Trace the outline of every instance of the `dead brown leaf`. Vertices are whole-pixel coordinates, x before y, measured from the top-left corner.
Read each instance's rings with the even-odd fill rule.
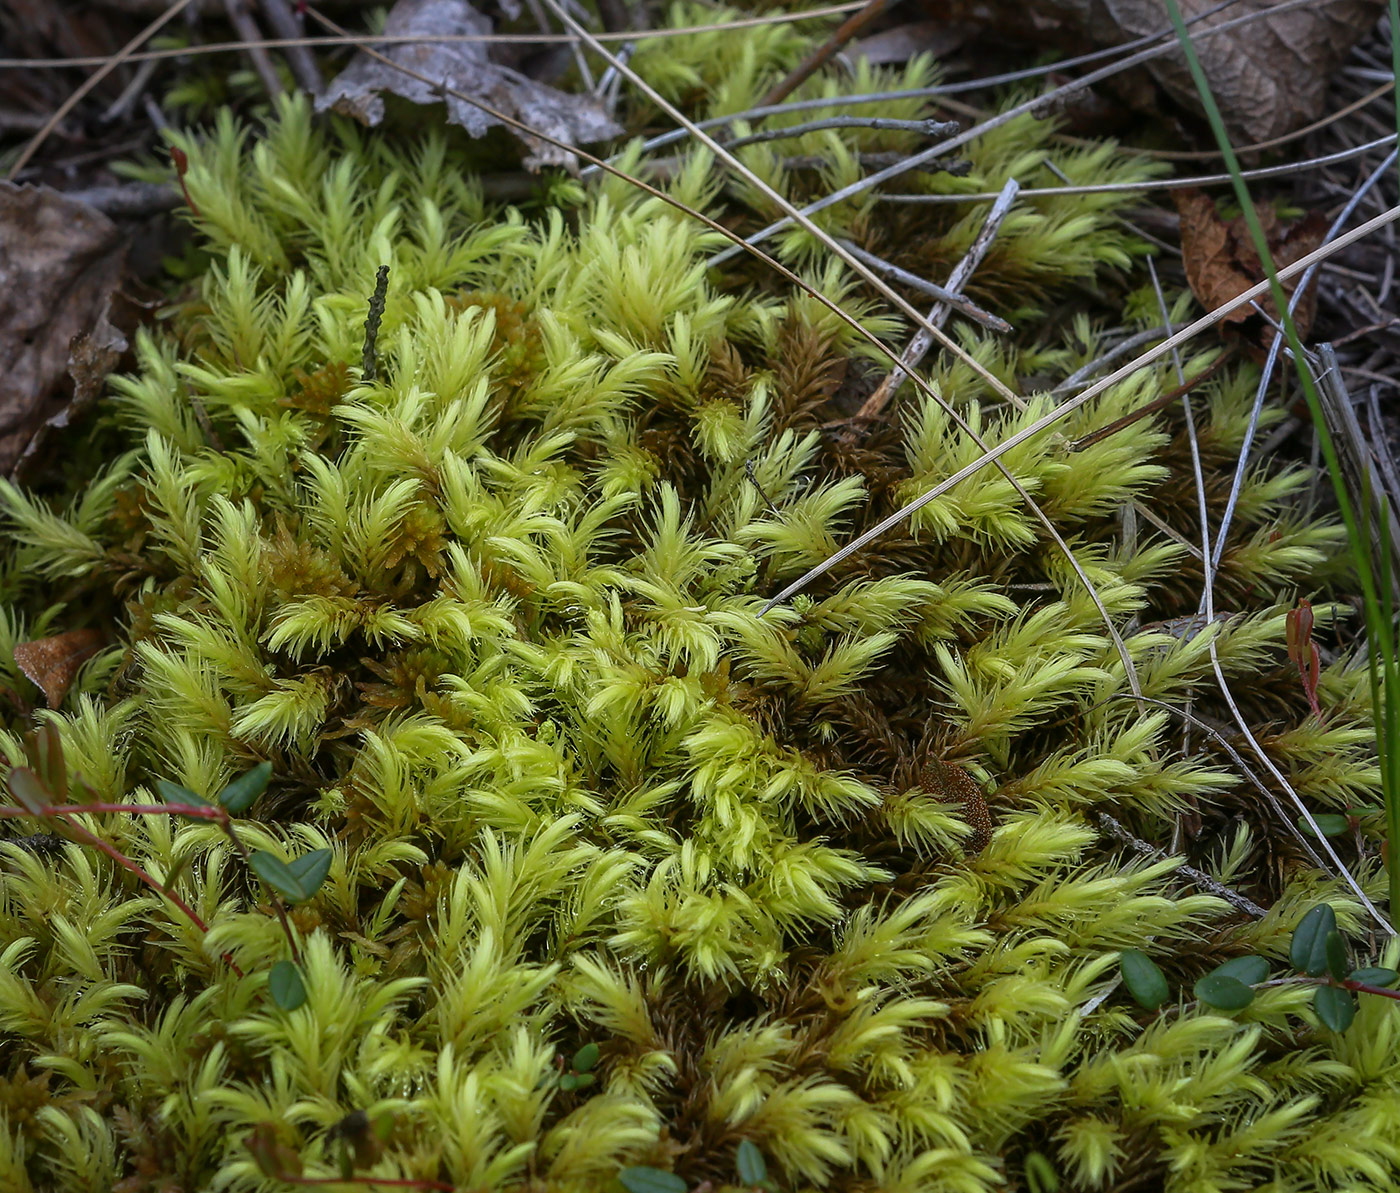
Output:
[[[39,640],[17,644],[14,649],[14,661],[21,671],[43,691],[50,708],[59,708],[81,665],[101,649],[103,641],[102,635],[94,629],[77,629]]]
[[[1180,216],[1180,231],[1184,263],[1189,286],[1208,311],[1229,302],[1266,276],[1243,216],[1224,221],[1218,213],[1215,201],[1201,191],[1184,189],[1173,193]],[[1293,263],[1319,247],[1329,224],[1320,212],[1310,212],[1302,219],[1283,226],[1271,208],[1258,209],[1272,259],[1277,269]],[[1307,339],[1315,312],[1315,287],[1310,286],[1294,312],[1300,337]],[[1246,331],[1273,334],[1250,306],[1240,307],[1225,316],[1225,323],[1244,325]],[[1268,296],[1259,303],[1272,318],[1278,319],[1278,310]],[[1291,297],[1299,278],[1283,281],[1283,290]],[[1261,326],[1248,328],[1249,321]]]
[[[382,55],[436,82],[433,86],[361,52],[316,101],[318,111],[331,108],[373,127],[384,118],[383,92],[390,92],[422,105],[446,102],[448,120],[478,138],[500,122],[461,98],[443,92],[445,86],[473,97],[567,144],[583,145],[617,135],[623,131],[594,96],[567,94],[491,60],[486,44],[470,42],[439,43],[425,42],[385,46]],[[398,0],[383,28],[386,36],[455,36],[491,33],[493,23],[464,0]],[[575,156],[526,134],[517,133],[531,151],[524,163],[531,168],[546,165],[576,166]]]
[[[115,223],[98,211],[46,187],[29,187],[0,182],[0,378],[0,474],[9,473],[39,428],[68,403],[70,370],[80,388],[100,388],[105,376],[101,365],[121,337],[106,320],[108,305],[124,274],[127,240]]]
[[[1324,113],[1327,85],[1355,43],[1374,27],[1385,6],[1384,0],[1322,0],[1308,6],[1273,12],[1278,0],[1241,0],[1222,9],[1217,0],[1179,0],[1185,20],[1218,8],[1189,28],[1195,37],[1210,28],[1252,13],[1268,14],[1224,33],[1195,42],[1196,53],[1231,132],[1249,143],[1269,140],[1317,119]],[[1164,0],[1103,0],[1113,25],[1130,39],[1161,30],[1170,24]],[[1178,102],[1200,111],[1199,97],[1183,55],[1177,53],[1156,59],[1149,69]]]

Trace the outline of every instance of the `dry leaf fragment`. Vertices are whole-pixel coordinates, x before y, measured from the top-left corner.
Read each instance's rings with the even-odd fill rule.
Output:
[[[1249,144],[1275,138],[1322,116],[1328,87],[1334,74],[1356,42],[1374,27],[1385,6],[1384,0],[1322,0],[1304,7],[1285,8],[1275,0],[1242,0],[1223,7],[1218,0],[1179,0],[1183,19],[1202,18],[1189,26],[1200,63],[1232,134]],[[1115,28],[1130,39],[1171,27],[1165,0],[1103,0]],[[1178,102],[1199,111],[1200,101],[1183,54],[1176,52],[1154,60],[1149,69]],[[1206,29],[1256,13],[1258,18],[1217,35],[1201,38]]]
[[[101,386],[92,376],[101,363],[82,348],[74,360],[74,338],[86,336],[110,346],[114,342],[103,327],[108,302],[123,278],[127,240],[116,224],[98,211],[46,187],[28,187],[0,181],[0,378],[0,474],[9,473],[39,427],[65,404],[68,372],[75,367],[84,374],[80,384]]]
[[[382,55],[434,81],[431,85],[361,52],[316,101],[317,110],[333,109],[373,127],[383,119],[384,105],[380,92],[391,92],[419,104],[446,103],[448,120],[478,138],[500,122],[472,104],[443,90],[445,86],[473,97],[565,143],[579,145],[614,137],[623,131],[594,96],[566,94],[491,60],[485,43],[453,42],[444,44],[429,41],[385,46]],[[493,24],[464,0],[399,0],[385,21],[384,36],[454,36],[490,34]],[[523,133],[516,132],[532,152],[524,161],[529,169],[548,164],[575,168],[576,156]]]
[[[59,708],[81,665],[102,648],[102,634],[93,629],[77,629],[43,639],[17,644],[14,649],[14,661],[21,671],[43,691],[50,708]]]
[[[1208,311],[1222,306],[1265,278],[1265,273],[1242,215],[1227,222],[1219,216],[1214,200],[1199,190],[1181,190],[1173,193],[1180,216],[1180,231],[1186,276],[1193,293]],[[1312,211],[1302,219],[1284,227],[1270,208],[1258,209],[1274,264],[1279,269],[1302,258],[1319,246],[1328,226],[1323,214]],[[1310,286],[1294,310],[1300,338],[1307,338],[1315,311],[1315,287]],[[1223,321],[1236,324],[1262,323],[1255,311],[1246,305],[1231,312]],[[1273,319],[1279,317],[1271,297],[1265,296],[1259,304]],[[1283,281],[1284,291],[1291,297],[1300,278]]]

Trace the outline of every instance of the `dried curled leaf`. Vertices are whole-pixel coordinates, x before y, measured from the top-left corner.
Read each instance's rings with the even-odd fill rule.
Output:
[[[441,90],[447,88],[469,95],[567,144],[586,144],[618,135],[622,130],[593,96],[566,94],[492,61],[483,42],[424,42],[385,46],[383,56],[434,81],[432,85],[361,52],[316,101],[318,111],[331,108],[374,127],[384,118],[384,103],[380,93],[389,91],[419,104],[446,103],[448,120],[464,128],[476,138],[501,122],[465,100]],[[492,33],[492,23],[464,0],[399,0],[386,21],[384,35],[432,37],[482,35]],[[571,168],[577,163],[574,155],[522,133],[517,133],[531,150],[526,166],[561,165]]]
[[[1263,279],[1265,272],[1242,215],[1225,222],[1218,213],[1214,200],[1197,189],[1173,192],[1180,215],[1180,231],[1185,270],[1192,291],[1208,311],[1227,303]],[[1285,227],[1270,208],[1258,209],[1275,268],[1281,268],[1302,258],[1320,245],[1328,223],[1322,213],[1314,212]],[[1307,338],[1315,311],[1315,289],[1311,286],[1294,311],[1300,337]],[[1224,321],[1231,324],[1261,323],[1256,312],[1247,305],[1228,313]],[[1279,317],[1271,297],[1265,296],[1259,303],[1272,319]],[[1300,279],[1296,278],[1283,282],[1284,291],[1291,297]]]
[[[17,644],[14,649],[15,663],[24,674],[43,691],[50,709],[60,706],[81,665],[101,649],[103,636],[94,629],[77,629],[36,641]]]
[[[1215,0],[1178,0],[1184,19],[1202,18],[1189,26],[1201,65],[1232,135],[1252,144],[1285,134],[1323,115],[1329,81],[1355,43],[1375,25],[1385,5],[1377,0],[1334,0],[1293,8],[1280,7],[1276,0],[1245,0],[1223,7]],[[1128,40],[1161,31],[1170,24],[1165,0],[1104,0],[1112,25]],[[1178,52],[1156,59],[1148,68],[1177,101],[1199,111],[1201,105],[1184,56]],[[1256,14],[1257,18],[1213,36],[1200,36],[1212,27]]]
[[[99,388],[125,344],[106,319],[110,298],[121,282],[126,260],[126,240],[117,225],[96,209],[50,189],[0,182],[0,368],[6,380],[0,395],[0,474],[9,472],[41,426],[66,405],[70,372],[79,390],[89,394]]]

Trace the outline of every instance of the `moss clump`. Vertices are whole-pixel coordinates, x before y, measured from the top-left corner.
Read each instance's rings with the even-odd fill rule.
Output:
[[[789,606],[758,617],[765,597],[906,498],[975,456],[937,404],[910,397],[897,424],[855,448],[828,429],[870,350],[809,298],[760,288],[718,292],[702,265],[720,239],[611,181],[566,215],[490,214],[433,136],[402,152],[288,105],[255,148],[229,122],[188,154],[211,263],[200,299],[139,345],[141,370],[115,383],[114,416],[132,445],[61,510],[7,486],[5,645],[78,615],[111,628],[117,645],[86,668],[56,723],[69,762],[104,799],[152,799],[162,777],[206,794],[263,758],[276,776],[239,835],[279,859],[329,849],[328,879],[293,915],[307,1002],[285,1012],[268,995],[268,974],[288,946],[262,887],[212,825],[113,812],[83,822],[181,895],[209,924],[207,935],[107,858],[68,844],[59,856],[0,846],[0,1186],[17,1190],[276,1189],[244,1142],[296,1156],[315,1177],[337,1174],[349,1122],[394,1120],[358,1174],[442,1181],[460,1189],[599,1190],[630,1163],[729,1185],[740,1141],[756,1143],[781,1188],[971,1192],[1016,1186],[1030,1152],[1043,1153],[1073,1189],[1387,1189],[1400,1147],[1395,1011],[1373,998],[1345,1037],[1307,1028],[1307,990],[1270,988],[1242,1013],[1142,1013],[1114,984],[1119,949],[1143,947],[1180,983],[1241,952],[1283,959],[1291,926],[1321,896],[1354,931],[1362,913],[1345,888],[1306,867],[1213,739],[1187,753],[1167,712],[1138,706],[1094,604],[1003,477],[982,471]],[[1312,719],[1284,652],[1284,601],[1319,578],[1338,531],[1289,513],[1300,474],[1258,472],[1248,482],[1220,579],[1234,615],[1191,636],[1160,623],[1194,613],[1197,569],[1176,537],[1125,542],[1119,510],[1142,502],[1189,544],[1195,505],[1176,499],[1189,464],[1178,427],[1151,419],[1076,454],[1067,444],[1174,384],[1147,371],[1005,459],[1067,537],[1120,625],[1145,695],[1212,715],[1211,643],[1277,764],[1315,808],[1339,808],[1370,783],[1361,684],[1338,668],[1323,676],[1327,724]],[[1028,210],[1008,232],[987,284],[1060,286],[1067,226],[1082,262],[1130,260],[1101,198],[1067,222]],[[1100,838],[1101,809],[1155,838],[1188,806],[1203,819],[1199,863],[1273,907],[1258,923]],[[1240,441],[1248,377],[1207,390],[1202,438],[1213,514],[1224,499],[1215,477]],[[1088,351],[1083,327],[1060,343],[965,341],[1001,376],[1068,372]],[[963,366],[935,366],[934,379],[993,443],[1050,408],[998,409]],[[357,376],[366,300],[378,265],[391,266],[376,381]],[[974,174],[977,185],[1042,151],[1041,126],[1021,121]],[[692,158],[672,186],[689,203],[714,198],[704,159]],[[560,1081],[568,1057],[596,1043],[595,1084]],[[918,251],[955,256],[961,222],[923,232]],[[22,759],[17,717],[0,739],[11,763]]]

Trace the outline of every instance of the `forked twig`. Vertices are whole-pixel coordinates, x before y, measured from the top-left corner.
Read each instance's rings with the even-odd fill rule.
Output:
[[[838,238],[837,242],[858,260],[873,269],[908,287],[922,291],[957,310],[969,318],[992,331],[1004,334],[1013,330],[1011,325],[999,317],[985,310],[961,294],[913,274],[865,250],[843,238]]]
[[[1196,886],[1228,902],[1236,908],[1257,919],[1264,919],[1269,913],[1246,896],[1226,886],[1205,872],[1183,862],[1177,868],[1176,872],[1190,879]],[[1108,813],[1100,811],[1097,816],[1100,826],[1112,836],[1128,846],[1141,855],[1166,860],[1169,855],[1163,850],[1133,835]]]
[[[948,277],[946,289],[954,293],[960,292],[983,259],[1015,201],[1020,188],[1015,179],[1008,179],[973,243]],[[867,426],[881,414],[907,376],[920,364],[933,342],[933,335],[920,328],[902,355],[899,363],[862,405],[852,420],[853,427]],[[941,299],[929,312],[926,322],[941,329],[951,313],[951,303]],[[1015,398],[1014,403],[1018,409],[1025,410],[1025,403]]]

